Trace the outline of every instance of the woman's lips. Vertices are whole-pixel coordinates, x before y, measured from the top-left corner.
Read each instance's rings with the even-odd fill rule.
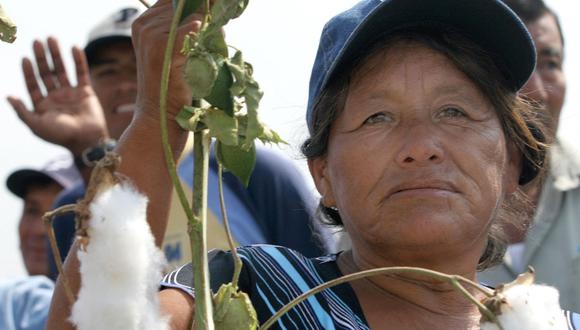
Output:
[[[445,197],[450,195],[454,193],[454,192],[448,190],[436,188],[415,188],[411,189],[407,189],[395,192],[389,196],[398,198],[405,197]]]
[[[422,181],[406,182],[394,186],[388,194],[389,198],[394,197],[444,197],[458,192],[454,185],[447,181],[433,180],[420,180]]]

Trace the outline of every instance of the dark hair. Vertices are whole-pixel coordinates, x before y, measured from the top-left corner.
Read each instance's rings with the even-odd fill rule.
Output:
[[[447,56],[466,76],[472,80],[489,99],[497,113],[507,140],[512,142],[522,156],[522,169],[520,177],[520,185],[541,177],[545,167],[546,144],[543,125],[529,104],[518,96],[509,86],[508,80],[499,69],[500,65],[494,62],[492,57],[466,37],[447,27],[422,26],[406,28],[389,34],[378,39],[368,51],[360,55],[356,61],[335,75],[321,92],[313,108],[312,117],[312,136],[302,144],[301,151],[309,160],[324,156],[327,150],[331,126],[343,110],[352,75],[372,56],[402,42],[416,42],[429,47]],[[503,223],[519,221],[519,208],[528,205],[522,193],[505,199],[510,205],[504,202],[489,232],[487,245],[477,268],[484,269],[501,262],[505,249],[505,238],[502,233],[501,227]],[[318,213],[325,224],[335,226],[342,226],[343,224],[338,210],[326,207],[320,203]]]
[[[557,14],[551,9],[547,6],[543,0],[503,0],[504,3],[509,7],[526,23],[535,21],[545,14],[551,14],[554,18],[556,22],[560,36],[561,42],[564,47],[564,37],[559,18]]]

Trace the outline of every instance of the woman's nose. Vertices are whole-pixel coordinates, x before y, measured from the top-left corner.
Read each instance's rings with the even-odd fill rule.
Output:
[[[396,161],[401,167],[424,166],[431,164],[438,164],[442,162],[444,158],[444,151],[436,135],[425,125],[418,125],[410,129],[409,129],[403,138],[402,145],[396,156]]]

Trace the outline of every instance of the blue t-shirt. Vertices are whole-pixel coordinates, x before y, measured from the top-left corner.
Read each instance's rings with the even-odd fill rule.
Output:
[[[301,175],[290,159],[286,158],[271,150],[258,146],[256,164],[247,189],[232,173],[224,172],[224,192],[228,217],[234,238],[240,245],[257,244],[272,244],[286,246],[311,257],[324,254],[323,240],[327,234],[323,233],[324,229],[312,230],[311,215],[314,208],[314,198]],[[74,239],[74,216],[71,214],[55,218],[54,227],[60,253],[64,261]],[[212,151],[210,158],[210,167],[208,185],[208,207],[216,215],[221,215],[217,185],[217,161]],[[84,196],[84,186],[79,185],[63,193],[55,203],[55,207],[73,203]],[[178,172],[183,181],[193,185],[193,153],[184,158],[178,167]],[[58,275],[52,254],[50,252],[49,261],[50,276],[54,279]],[[217,217],[221,222],[221,217]]]
[[[0,280],[0,329],[5,330],[40,330],[44,329],[54,288],[53,282],[44,276],[33,276],[24,278],[12,280]]]

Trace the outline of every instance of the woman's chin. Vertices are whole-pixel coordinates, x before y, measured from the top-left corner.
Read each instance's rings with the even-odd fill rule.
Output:
[[[484,236],[487,224],[480,223],[471,216],[462,217],[448,209],[428,207],[407,209],[403,216],[396,217],[392,216],[382,221],[378,221],[374,225],[370,225],[363,235],[368,242],[374,245],[394,251],[399,249],[424,253],[441,253],[447,249],[457,251],[458,247],[463,247],[468,242],[473,242]]]

